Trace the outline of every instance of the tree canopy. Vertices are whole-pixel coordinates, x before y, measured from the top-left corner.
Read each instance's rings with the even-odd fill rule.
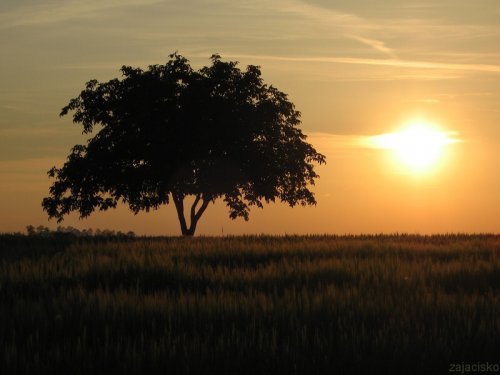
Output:
[[[50,195],[43,199],[42,206],[49,216],[60,221],[72,211],[78,211],[81,218],[89,216],[92,212],[116,207],[119,202],[127,204],[133,212],[146,211],[174,201],[183,235],[193,235],[198,221],[210,202],[221,197],[229,209],[229,216],[233,219],[241,217],[248,221],[250,206],[263,207],[264,202],[284,201],[291,206],[316,204],[314,195],[308,188],[318,176],[312,163],[325,163],[325,157],[305,141],[306,137],[299,128],[300,114],[285,94],[271,85],[264,84],[259,67],[250,65],[243,71],[238,68],[238,62],[222,62],[220,55],[212,55],[210,65],[195,71],[185,58],[176,53],[171,55],[165,65],[152,65],[146,70],[125,66],[121,67],[122,78],[100,83],[96,80],[89,81],[82,92],[62,109],[61,116],[73,112],[73,122],[82,125],[84,134],[93,134],[84,145],[75,145],[61,168],[51,168],[47,174],[55,180],[50,188]],[[184,201],[187,196],[195,196],[190,211],[189,227],[184,213]]]

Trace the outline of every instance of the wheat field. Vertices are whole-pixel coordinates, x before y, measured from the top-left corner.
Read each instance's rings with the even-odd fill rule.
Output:
[[[283,236],[198,237],[194,238],[78,238],[70,236],[29,236],[4,234],[0,236],[0,374],[90,373],[145,374],[317,374],[394,373],[402,374],[447,373],[453,363],[500,363],[500,235],[465,235]]]

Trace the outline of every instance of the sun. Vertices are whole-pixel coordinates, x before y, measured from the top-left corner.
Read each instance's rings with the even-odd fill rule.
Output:
[[[387,133],[374,137],[375,146],[379,148],[391,150],[397,161],[409,171],[413,173],[422,173],[433,169],[441,159],[448,144],[458,141],[452,137],[451,133],[447,133],[440,130],[434,125],[425,121],[417,120],[408,124],[399,131],[392,133]]]

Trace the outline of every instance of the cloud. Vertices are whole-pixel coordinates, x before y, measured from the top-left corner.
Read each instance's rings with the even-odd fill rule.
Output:
[[[392,58],[396,58],[396,56],[393,50],[387,47],[384,42],[377,40],[365,38],[360,36],[352,35],[345,35],[350,38],[358,41],[364,44],[369,46],[374,49],[387,55]]]
[[[154,63],[150,61],[140,60],[121,61],[115,60],[117,61],[89,62],[87,63],[83,62],[64,64],[59,65],[58,68],[62,69],[75,70],[88,70],[92,71],[107,70],[111,70],[117,72],[119,72],[122,66],[126,65],[136,67],[147,67]]]
[[[500,65],[486,64],[473,64],[449,63],[426,61],[416,61],[397,59],[379,59],[351,57],[336,57],[314,56],[285,56],[263,55],[252,55],[240,54],[222,53],[222,56],[230,58],[241,58],[259,60],[265,60],[289,62],[327,63],[350,64],[356,64],[408,68],[431,69],[454,71],[471,71],[491,73],[500,73]]]
[[[334,154],[342,153],[352,149],[369,148],[366,147],[368,136],[358,135],[345,135],[322,132],[311,132],[306,134],[307,136],[307,142],[311,143],[317,150],[319,152],[328,156]]]
[[[32,174],[39,175],[41,170],[44,177],[47,171],[52,165],[57,164],[62,164],[64,161],[64,159],[58,158],[51,158],[43,157],[41,158],[33,158],[18,160],[0,160],[0,173],[4,176],[8,174],[16,175],[19,174]]]
[[[300,0],[277,0],[270,2],[257,1],[252,3],[252,7],[262,7],[268,14],[287,15],[292,22],[285,32],[301,32],[304,37],[323,40],[325,48],[330,48],[329,41],[339,42],[339,37],[345,37],[357,41],[385,54],[392,59],[397,59],[397,56],[430,56],[435,54],[440,61],[448,61],[468,63],[478,61],[489,61],[494,64],[498,61],[498,55],[484,56],[484,50],[490,46],[495,47],[494,41],[500,34],[500,26],[496,24],[472,22],[451,17],[438,18],[433,12],[434,4],[429,3],[428,6],[408,6],[408,10],[414,8],[419,11],[398,12],[406,6],[401,3],[392,11],[370,13],[370,9],[365,9],[364,13],[371,16],[360,16],[353,11],[349,12],[337,10],[332,2],[324,2],[324,5],[313,5]],[[456,48],[457,39],[474,46],[474,48]],[[387,39],[391,41],[391,48],[386,45]],[[434,60],[428,57],[423,60]],[[428,8],[424,13],[420,10]],[[342,8],[350,7],[344,4]],[[282,31],[276,30],[277,34]]]
[[[397,137],[397,133],[389,133],[369,135],[364,135],[348,134],[344,135],[321,132],[312,132],[307,134],[307,142],[311,143],[320,153],[324,153],[328,155],[337,152],[337,153],[351,149],[383,149],[388,147],[381,139]],[[458,132],[454,131],[442,132],[443,138],[446,144],[464,143],[465,141],[460,137]]]
[[[299,0],[257,0],[250,2],[240,2],[228,1],[225,8],[238,8],[246,14],[251,14],[257,18],[263,18],[271,16],[275,27],[272,31],[276,34],[281,35],[293,35],[298,38],[308,38],[337,39],[346,34],[362,34],[362,30],[369,27],[369,23],[364,19],[352,13],[341,11],[331,8],[312,4]]]
[[[367,23],[360,17],[354,14],[339,11],[327,8],[309,4],[302,1],[286,1],[285,3],[279,4],[273,2],[273,5],[279,10],[283,12],[291,13],[317,21],[320,21],[333,27],[358,27]]]
[[[92,17],[104,11],[132,6],[140,6],[156,4],[162,2],[162,0],[115,0],[101,1],[97,0],[79,1],[74,0],[72,1],[62,1],[58,3],[46,4],[34,6],[34,5],[16,8],[9,11],[4,11],[0,16],[0,29],[5,29],[11,27],[30,25],[37,25],[50,24],[80,18]]]
[[[427,98],[423,99],[409,100],[412,102],[422,103],[429,104],[437,104],[441,102],[441,100],[437,99],[430,98]]]

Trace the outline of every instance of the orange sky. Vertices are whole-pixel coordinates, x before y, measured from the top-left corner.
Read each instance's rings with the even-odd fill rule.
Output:
[[[266,205],[263,210],[252,209],[249,222],[228,220],[227,210],[221,203],[209,207],[198,225],[198,234],[289,233],[500,232],[500,168],[500,64],[500,3],[495,0],[440,0],[372,2],[368,0],[332,1],[279,0],[246,2],[233,0],[173,2],[160,0],[92,0],[84,2],[56,0],[42,4],[33,0],[3,1],[0,7],[0,37],[2,44],[0,71],[0,231],[23,231],[27,224],[57,226],[54,221],[48,222],[40,204],[50,184],[45,172],[53,165],[61,165],[73,144],[84,141],[80,130],[69,117],[59,118],[60,109],[83,88],[85,82],[93,78],[104,81],[118,76],[121,65],[142,66],[165,62],[169,53],[176,51],[188,58],[196,69],[209,63],[209,56],[217,51],[225,59],[240,61],[242,69],[248,64],[261,65],[264,80],[287,93],[302,115],[302,128],[319,152],[327,156],[327,166],[317,167],[321,177],[314,188],[318,206],[291,209],[281,204]],[[364,146],[360,139],[395,131],[412,119],[423,119],[462,141],[445,145],[443,155],[430,172],[416,174],[399,162],[393,151]],[[165,207],[156,212],[135,216],[123,207],[82,221],[71,215],[61,224],[84,228],[105,228],[147,234],[180,234],[174,207]]]

